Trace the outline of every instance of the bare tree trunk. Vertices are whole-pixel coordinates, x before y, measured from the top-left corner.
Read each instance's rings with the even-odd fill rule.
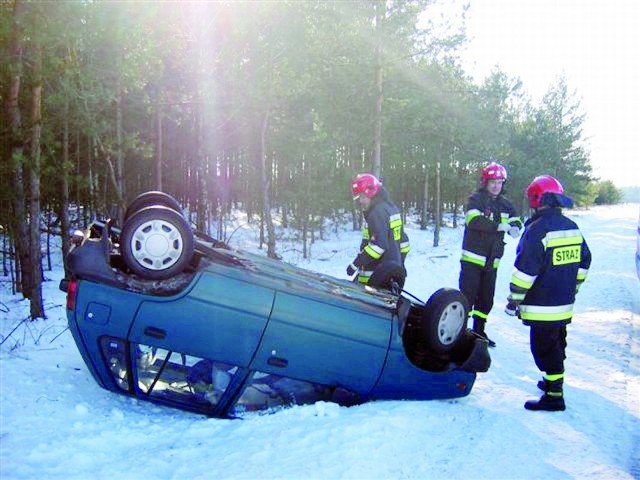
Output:
[[[302,232],[303,254],[303,258],[306,259],[308,258],[307,241],[308,233],[308,218],[306,214],[307,213],[304,213],[302,219]]]
[[[116,160],[115,184],[117,195],[119,199],[118,206],[117,217],[119,225],[123,225],[125,190],[124,179],[123,124],[122,103],[122,93],[123,89],[122,84],[122,77],[119,73],[117,78],[116,107],[116,139],[117,143]]]
[[[199,160],[200,164],[197,177],[198,187],[198,217],[197,224],[200,231],[209,233],[209,212],[208,189],[208,178],[207,157],[203,151]]]
[[[105,156],[105,179],[103,187],[103,202],[106,211],[111,209],[107,205],[107,190],[108,180],[110,179],[116,195],[116,204],[117,212],[108,211],[112,218],[119,218],[120,214],[119,212],[124,209],[124,199],[121,194],[118,184],[117,163],[114,167],[110,153],[103,149],[103,153]]]
[[[31,140],[30,197],[30,247],[32,287],[30,302],[30,309],[31,319],[46,318],[43,306],[42,293],[40,216],[41,207],[40,202],[40,146],[42,123],[41,113],[42,93],[42,49],[40,43],[36,40],[34,44],[33,59],[33,80],[31,118],[32,135]]]
[[[400,180],[401,189],[400,187],[401,201],[400,208],[403,225],[407,225],[407,212],[410,202],[409,202],[406,176],[405,172],[407,171],[407,165],[403,163],[402,172]]]
[[[219,178],[218,186],[220,199],[220,212],[218,217],[216,237],[224,241],[226,236],[225,225],[225,217],[228,211],[230,194],[229,189],[231,178],[229,160],[227,152],[223,149],[220,154],[219,160],[221,165],[221,174]]]
[[[53,215],[52,209],[48,208],[47,211],[47,218],[46,241],[45,240],[46,247],[46,253],[47,267],[47,271],[52,271],[51,252],[51,245],[52,227],[53,223],[52,218],[52,213]]]
[[[61,231],[62,247],[63,263],[66,277],[68,275],[67,260],[67,255],[70,249],[69,226],[69,185],[68,178],[69,156],[69,123],[68,119],[69,103],[68,95],[65,93],[64,107],[63,144],[63,151],[61,171],[61,183],[60,187],[61,193],[60,211],[57,213],[60,219]]]
[[[162,114],[161,107],[158,103],[156,114],[156,145],[155,168],[155,178],[156,190],[163,191],[162,176],[162,150],[163,146],[162,125]]]
[[[29,238],[29,225],[26,217],[27,213],[24,203],[26,202],[23,183],[24,179],[22,169],[16,173],[16,186],[20,182],[20,187],[16,189],[16,199],[14,203],[14,209],[17,218],[15,219],[16,225],[15,247],[16,253],[16,287],[17,291],[22,293],[23,297],[27,299],[31,298],[32,283],[31,274],[31,264],[30,249],[28,243],[24,240]]]
[[[88,172],[89,200],[88,198],[89,215],[84,214],[84,227],[86,228],[89,220],[95,213],[97,209],[97,203],[95,183],[94,164],[94,160],[96,157],[96,142],[94,136],[87,136],[87,154]],[[79,169],[79,162],[78,167]]]
[[[265,237],[264,219],[264,215],[260,213],[259,218],[259,249],[261,250],[266,242]],[[264,211],[264,207],[261,206],[262,211]],[[262,200],[260,203],[262,204]]]
[[[17,253],[15,249],[15,240],[14,242],[10,236],[9,243],[9,253],[13,252],[16,262],[14,263],[10,261],[9,263],[10,277],[12,289],[12,295],[16,295],[16,287],[19,281],[17,279],[17,273],[13,273],[18,271],[17,258]]]
[[[299,201],[300,216],[302,228],[303,256],[304,259],[309,258],[308,246],[309,228],[309,195],[302,195],[302,197]],[[310,171],[309,164],[306,160],[306,157],[303,153],[302,162],[302,180],[304,183],[305,192],[310,192]]]
[[[375,102],[374,123],[373,148],[372,157],[372,173],[379,178],[381,174],[381,140],[382,118],[383,86],[382,59],[381,45],[382,39],[381,31],[386,7],[385,0],[381,0],[376,3],[376,8],[375,31],[376,29],[375,72],[376,98]]]
[[[420,230],[426,230],[428,222],[428,216],[429,194],[429,173],[428,166],[425,165],[424,188],[423,193],[424,191],[423,205],[421,219]]]
[[[14,6],[10,54],[10,74],[8,92],[5,105],[9,121],[10,139],[10,153],[12,161],[15,194],[13,203],[14,241],[16,256],[16,288],[26,298],[31,297],[31,290],[29,249],[24,246],[22,240],[28,238],[28,230],[25,206],[24,177],[24,142],[22,136],[22,120],[19,105],[19,96],[23,69],[22,58],[23,49],[22,36],[22,24],[24,9],[22,0],[16,0]]]
[[[199,231],[208,232],[207,218],[208,204],[208,190],[206,174],[207,169],[206,161],[207,157],[205,149],[205,141],[203,128],[204,118],[203,107],[198,105],[197,109],[195,130],[196,140],[196,160],[197,164],[195,181],[197,186],[196,196],[197,200],[196,227]]]
[[[436,186],[435,184],[436,189],[434,209],[434,225],[435,223],[433,246],[436,247],[439,245],[439,238],[441,223],[441,193],[440,162],[439,158],[436,162],[436,170],[435,174]]]
[[[99,170],[96,174],[96,190],[100,196],[100,201],[96,210],[101,211],[111,217],[112,213],[107,203],[107,194],[110,177],[115,188],[116,182],[112,162],[110,158],[110,155],[103,151],[104,156],[105,154],[104,179],[101,184]]]
[[[458,217],[459,201],[457,197],[456,195],[456,197],[453,204],[453,217],[452,224],[453,228],[457,228],[458,224]]]
[[[76,219],[76,225],[86,227],[86,222],[80,223],[80,216],[86,218],[88,209],[90,211],[91,199],[85,197],[86,204],[81,195],[80,182],[76,182],[75,195],[75,204],[77,208]],[[76,139],[75,162],[75,171],[79,178],[80,174],[81,156],[80,157],[81,149],[80,144],[81,138],[80,131],[78,128],[75,133]],[[90,157],[90,140],[87,136],[87,156]],[[89,183],[91,180],[90,176],[88,176]]]
[[[9,271],[10,259],[8,264],[8,260],[10,256],[8,242],[8,235],[4,234],[6,235],[2,235],[2,266],[3,276],[7,276]]]
[[[264,115],[262,124],[260,140],[260,152],[259,152],[261,172],[261,185],[263,200],[263,217],[265,221],[267,230],[267,256],[271,258],[277,258],[276,251],[275,231],[271,214],[271,206],[269,190],[270,184],[270,180],[267,176],[266,161],[266,133],[269,122],[270,108],[268,107]]]
[[[289,226],[288,211],[288,206],[285,204],[283,204],[281,209],[282,213],[281,215],[282,217],[281,224],[283,228],[287,228]]]

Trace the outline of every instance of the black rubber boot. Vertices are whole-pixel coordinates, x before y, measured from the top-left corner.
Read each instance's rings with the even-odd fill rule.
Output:
[[[544,392],[546,392],[548,388],[546,379],[542,379],[537,382],[537,388],[543,391]]]
[[[545,393],[539,400],[530,400],[525,403],[524,406],[525,409],[535,411],[564,411],[566,407],[563,397],[553,397]]]
[[[546,387],[545,392],[540,398],[539,400],[529,400],[524,404],[524,408],[528,410],[539,411],[564,411],[566,407],[563,396],[563,380],[551,381],[544,380],[538,383],[538,388],[542,382],[542,387]]]
[[[485,330],[486,320],[474,317],[473,327],[473,331],[483,338],[487,340],[489,347],[494,348],[496,347],[496,343],[492,340],[486,335]]]

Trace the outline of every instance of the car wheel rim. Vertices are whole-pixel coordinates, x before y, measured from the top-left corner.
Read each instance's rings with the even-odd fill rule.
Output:
[[[161,220],[151,220],[140,225],[133,233],[130,244],[131,250],[136,261],[142,266],[150,270],[164,270],[169,268],[177,262],[182,254],[183,250],[183,242],[182,237],[176,226],[168,222]]]
[[[440,316],[438,327],[438,333],[439,341],[444,345],[451,345],[457,338],[466,320],[465,309],[461,302],[453,302],[446,307]]]

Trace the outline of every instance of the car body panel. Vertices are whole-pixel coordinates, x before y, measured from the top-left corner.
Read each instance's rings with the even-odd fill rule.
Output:
[[[271,259],[242,251],[215,248],[211,250],[215,253],[217,259],[226,259],[228,263],[219,263],[213,262],[207,263],[203,270],[259,285],[279,291],[283,291],[337,306],[352,305],[357,309],[376,313],[381,309],[391,311],[396,308],[397,298],[389,292],[363,287],[357,283],[324,275],[318,272],[313,272],[284,262]]]
[[[347,385],[359,394],[367,395],[380,375],[389,344],[391,329],[391,313],[385,309],[374,315],[353,309],[331,305],[307,298],[278,291],[271,318],[251,368],[328,385]]]
[[[476,373],[455,368],[442,372],[436,372],[426,371],[417,367],[408,359],[403,346],[402,338],[399,328],[400,322],[396,320],[393,324],[392,340],[381,377],[370,395],[370,399],[407,399],[426,400],[462,397],[469,394],[474,384],[476,377]]]
[[[210,358],[244,367],[249,365],[264,331],[273,305],[274,290],[226,277],[205,273],[197,276],[190,291],[178,300],[174,298],[168,299],[156,298],[142,302],[131,330],[128,340],[153,346],[168,348],[174,351],[183,352],[204,358]]]
[[[126,339],[134,317],[140,304],[144,300],[144,296],[109,286],[88,281],[80,281],[77,288],[75,310],[68,310],[68,318],[71,331],[81,353],[91,372],[98,383],[106,388],[114,386],[112,377],[105,363],[101,361],[102,357],[98,338],[105,336]]]

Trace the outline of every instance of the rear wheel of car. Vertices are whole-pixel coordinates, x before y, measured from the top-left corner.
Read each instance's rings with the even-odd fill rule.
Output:
[[[469,307],[465,296],[457,289],[443,288],[434,293],[429,299],[424,309],[422,321],[422,327],[424,338],[430,348],[439,353],[447,353],[453,349],[464,331],[466,325]]]
[[[177,213],[182,214],[182,209],[179,203],[173,196],[161,191],[148,191],[137,196],[128,206],[125,212],[124,219],[125,222],[130,217],[138,211],[144,208],[152,206],[163,206],[175,210]]]
[[[125,220],[120,239],[121,254],[127,267],[134,273],[144,278],[156,280],[169,278],[183,271],[193,257],[194,243],[193,233],[183,216],[174,210],[164,206],[154,206],[140,209]]]

